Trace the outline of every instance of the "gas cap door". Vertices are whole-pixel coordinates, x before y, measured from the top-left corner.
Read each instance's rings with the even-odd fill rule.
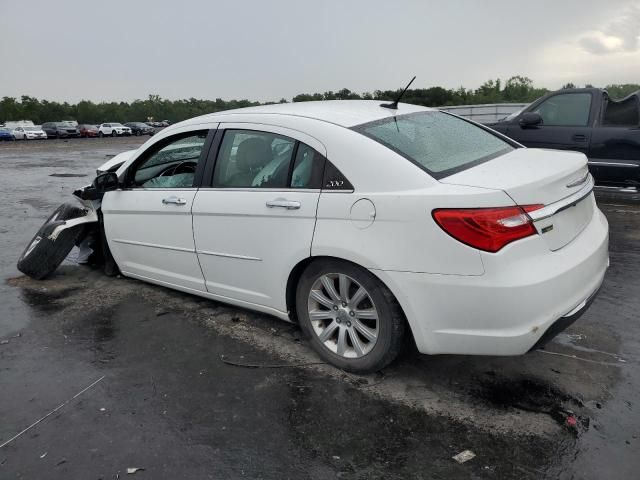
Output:
[[[363,198],[356,201],[352,206],[350,212],[350,217],[354,226],[359,229],[365,229],[372,225],[375,220],[376,214],[375,205],[369,199]]]

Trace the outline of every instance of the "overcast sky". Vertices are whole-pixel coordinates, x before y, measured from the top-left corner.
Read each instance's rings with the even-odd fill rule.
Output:
[[[106,1],[40,0],[19,1],[0,0],[0,96],[30,95],[51,100],[131,100],[157,94],[169,98],[244,98],[263,101],[290,98],[297,94],[348,88],[357,92],[399,88],[416,74],[415,87],[443,86],[476,88],[488,78],[506,78],[518,74],[531,77],[536,85],[554,89],[569,81],[579,84],[640,83],[640,10],[639,1],[539,0],[526,3],[512,0],[363,0],[262,0],[193,1],[189,0]]]

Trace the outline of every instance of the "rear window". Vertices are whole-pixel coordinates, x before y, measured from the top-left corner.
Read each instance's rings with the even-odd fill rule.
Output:
[[[460,118],[441,112],[421,112],[388,118],[356,126],[352,129],[382,144],[411,161],[437,179],[450,175],[504,154],[514,149],[512,145],[486,130]]]

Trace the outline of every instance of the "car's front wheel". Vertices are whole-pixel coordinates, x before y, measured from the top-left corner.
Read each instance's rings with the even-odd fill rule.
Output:
[[[394,360],[402,348],[405,330],[405,319],[401,309],[394,297],[378,278],[366,270],[353,264],[337,260],[319,260],[309,265],[303,273],[298,284],[296,298],[296,310],[301,327],[310,340],[312,346],[324,360],[344,370],[362,374],[378,371]]]
[[[111,135],[113,136],[111,137],[115,137],[117,136],[117,132],[114,130],[113,130]]]

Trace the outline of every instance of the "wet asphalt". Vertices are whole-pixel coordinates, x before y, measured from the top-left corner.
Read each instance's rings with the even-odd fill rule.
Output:
[[[635,479],[640,468],[640,418],[636,404],[640,391],[640,329],[638,322],[640,282],[640,200],[634,197],[598,196],[599,204],[611,224],[610,266],[603,288],[587,314],[543,350],[518,357],[421,356],[410,348],[397,361],[381,373],[361,377],[347,374],[319,362],[296,327],[270,317],[123,278],[108,278],[99,271],[67,260],[52,278],[38,282],[19,275],[14,262],[35,231],[57,205],[71,199],[71,191],[91,181],[97,166],[116,153],[138,146],[143,138],[0,143],[0,275],[0,445],[48,414],[44,419],[0,449],[0,479],[113,479],[126,477],[155,479],[312,478],[456,479],[487,478]],[[450,457],[467,449],[476,457],[460,465]],[[128,475],[127,468],[145,469]]]

